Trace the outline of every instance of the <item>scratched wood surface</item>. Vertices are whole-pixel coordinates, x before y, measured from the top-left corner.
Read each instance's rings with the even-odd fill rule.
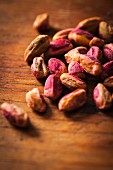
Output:
[[[43,93],[43,85],[34,78],[31,73],[30,68],[25,62],[23,58],[24,51],[29,43],[37,36],[37,32],[32,28],[32,24],[37,14],[48,12],[50,15],[50,24],[56,29],[61,29],[71,27],[75,27],[80,20],[93,16],[98,16],[113,20],[113,13],[112,9],[113,5],[113,1],[108,0],[98,1],[99,0],[92,1],[88,0],[84,1],[80,0],[68,0],[70,1],[62,0],[30,0],[0,0],[0,104],[4,102],[14,103],[23,108],[29,113],[31,124],[28,129],[22,130],[12,127],[3,116],[0,109],[0,170],[32,170],[36,169],[41,170],[95,170],[112,170],[113,168],[113,108],[109,111],[105,113],[98,111],[93,103],[92,96],[92,89],[94,85],[93,83],[93,79],[90,79],[89,86],[88,103],[81,109],[72,113],[67,114],[63,112],[59,112],[57,108],[57,103],[53,103],[47,99],[49,105],[46,113],[42,115],[35,113],[27,107],[25,100],[25,93],[37,86]],[[52,35],[53,31],[48,34]]]

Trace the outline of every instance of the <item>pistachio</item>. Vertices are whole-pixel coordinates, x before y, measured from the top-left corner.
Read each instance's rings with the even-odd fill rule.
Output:
[[[113,61],[112,61],[105,63],[102,67],[101,79],[104,79],[108,77],[113,76]]]
[[[25,127],[27,126],[29,121],[28,114],[26,112],[25,113],[23,109],[13,104],[5,103],[4,102],[1,106],[1,108],[3,112],[3,114],[11,124],[19,127]]]
[[[58,104],[58,107],[60,111],[72,111],[77,109],[81,107],[85,104],[87,99],[86,96],[86,91],[83,89],[78,89],[68,94],[61,98]]]
[[[78,77],[68,73],[63,73],[60,77],[61,83],[65,86],[71,90],[76,90],[74,89],[81,88],[86,89],[86,83]]]
[[[90,40],[94,37],[92,34],[86,31],[79,29],[74,29],[69,33],[68,38],[73,44],[74,42],[74,45],[79,46],[84,46],[88,47],[89,45]]]
[[[54,74],[53,74],[49,76],[46,80],[44,88],[44,95],[47,97],[52,98],[50,99],[55,100],[61,95],[63,88],[63,87],[58,77]]]
[[[53,41],[57,39],[66,38],[68,38],[68,34],[72,31],[73,28],[66,28],[68,29],[64,29],[59,31],[55,34],[54,35],[52,39]]]
[[[85,30],[92,33],[97,33],[99,26],[99,24],[103,19],[99,17],[93,17],[85,19],[78,23],[77,28]]]
[[[106,43],[113,42],[113,25],[110,24],[104,21],[102,21],[101,23],[100,21],[99,30],[99,34],[100,38],[104,39]]]
[[[33,58],[37,56],[39,56],[46,51],[49,46],[50,42],[49,37],[48,35],[40,35],[36,37],[27,48],[24,55],[25,61],[29,63],[30,62],[32,62]]]
[[[71,74],[80,78],[85,78],[85,75],[84,70],[80,64],[78,62],[72,61],[73,62],[69,63],[68,68],[68,72]]]
[[[61,77],[59,76],[63,73],[66,73],[67,72],[67,68],[64,63],[60,60],[56,58],[53,58],[49,59],[48,63],[48,67],[51,74],[56,74],[56,76]]]
[[[43,58],[41,57],[35,57],[33,60],[33,64],[31,66],[31,70],[33,75],[38,79],[40,79],[46,77],[48,75],[49,71],[45,63]]]
[[[94,89],[93,95],[95,103],[99,109],[109,109],[111,107],[112,101],[112,97],[110,93],[103,84],[99,83],[98,83],[96,87]]]
[[[109,76],[111,77],[106,78],[103,83],[106,87],[113,88],[113,76]]]
[[[86,72],[90,74],[95,76],[100,75],[101,71],[102,73],[102,68],[101,64],[98,59],[95,58],[95,57],[83,54],[81,54],[80,57],[80,64]]]
[[[98,46],[96,47],[102,48],[104,45],[105,41],[104,40],[97,37],[93,37],[91,41],[90,39],[89,45],[90,47],[94,46]]]
[[[50,44],[47,50],[44,54],[45,59],[48,59],[52,57],[52,56],[56,56],[61,55],[67,52],[73,48],[73,46],[71,42],[67,39],[61,38],[62,39],[57,39],[51,42],[50,43]]]
[[[113,60],[113,43],[109,43],[111,44],[105,44],[103,49],[103,53],[106,59],[111,60],[109,61]]]
[[[48,13],[41,13],[43,14],[39,14],[36,18],[33,24],[33,28],[39,31],[40,32],[44,32],[48,31],[50,27],[49,24],[49,17]]]
[[[71,50],[64,55],[67,63],[69,63],[73,61],[80,62],[80,54],[86,54],[87,52],[87,48],[82,46],[78,46],[80,47],[77,47]]]
[[[46,111],[46,107],[47,107],[46,103],[42,94],[40,93],[38,88],[34,88],[26,94],[26,100],[28,107],[29,107],[35,111],[42,112]]]
[[[99,60],[100,62],[102,59],[102,51],[98,48],[100,47],[94,46],[92,46],[87,53],[88,56],[90,57],[91,56]]]

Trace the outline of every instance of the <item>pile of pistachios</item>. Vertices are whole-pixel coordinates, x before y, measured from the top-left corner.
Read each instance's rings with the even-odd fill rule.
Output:
[[[93,78],[98,77],[98,82],[93,90],[93,99],[98,109],[102,110],[106,110],[112,107],[113,99],[113,92],[112,94],[113,86],[113,26],[102,18],[100,17],[94,17],[85,19],[80,22],[73,28],[67,28],[59,31],[53,35],[52,40],[48,34],[48,32],[51,28],[49,21],[49,15],[46,13],[37,16],[33,24],[33,28],[37,30],[41,34],[36,37],[30,44],[25,51],[24,58],[27,63],[30,64],[32,74],[40,81],[45,79],[44,90],[43,95],[38,88],[31,89],[26,95],[26,99],[27,105],[35,111],[41,112],[45,112],[47,108],[47,103],[44,98],[46,97],[54,101],[58,101],[58,109],[61,111],[72,111],[78,109],[84,105],[87,101],[87,90],[88,92],[87,84],[85,80],[88,75],[92,76]],[[28,115],[22,111],[15,106],[6,103],[1,106],[5,117],[13,124],[19,126],[26,126],[28,121]],[[69,92],[62,97],[64,89]]]

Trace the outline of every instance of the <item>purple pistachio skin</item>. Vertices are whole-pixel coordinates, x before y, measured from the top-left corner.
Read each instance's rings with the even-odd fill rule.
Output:
[[[98,83],[96,87],[95,87],[93,92],[93,96],[96,106],[100,109],[105,110],[110,108],[112,104],[112,97],[110,93],[104,85],[100,83]]]
[[[113,61],[112,61],[105,63],[102,68],[101,79],[104,79],[108,77],[113,76]]]
[[[108,44],[104,45],[103,52],[104,55],[106,59],[110,60],[109,61],[113,60],[113,43]]]
[[[100,47],[94,46],[92,46],[87,53],[88,56],[93,56],[93,57],[98,59],[100,62],[102,59],[102,51],[98,48]]]
[[[15,126],[20,127],[24,127],[28,126],[29,120],[28,114],[26,112],[25,113],[23,109],[13,104],[5,103],[4,102],[1,106],[1,108],[3,112],[3,114],[10,123]]]
[[[56,100],[61,94],[63,90],[63,87],[58,77],[54,74],[53,74],[49,76],[46,80],[44,88],[44,95],[49,98],[53,100]]]
[[[86,103],[87,99],[86,94],[86,90],[82,89],[77,89],[72,92],[68,94],[61,98],[58,104],[58,109],[61,111],[72,111],[77,109],[81,107]]]
[[[48,67],[51,74],[56,74],[59,78],[62,73],[66,73],[67,72],[67,68],[64,63],[60,60],[56,58],[53,58],[49,59],[48,63]]]
[[[88,47],[89,45],[90,40],[94,37],[92,34],[86,31],[79,29],[74,29],[69,33],[68,38],[68,39],[73,42],[71,43],[75,43],[73,44],[79,46],[84,46]]]
[[[75,29],[71,31],[74,32],[75,32],[80,35],[85,35],[90,41],[94,36],[94,35],[87,31],[80,29]]]
[[[61,55],[67,52],[73,48],[73,46],[71,42],[67,39],[63,38],[59,39],[57,39],[51,42],[50,43],[50,44],[47,50],[44,54],[45,59],[47,59],[53,56],[56,56]]]
[[[78,62],[72,61],[68,66],[68,72],[73,75],[77,76],[81,78],[85,78],[85,74],[84,70],[80,64]]]

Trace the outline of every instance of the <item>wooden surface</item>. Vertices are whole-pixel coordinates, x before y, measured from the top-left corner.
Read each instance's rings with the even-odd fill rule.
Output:
[[[25,130],[17,129],[10,125],[7,120],[3,116],[1,112],[0,117],[0,170],[55,170],[112,170],[113,168],[113,108],[106,113],[98,111],[93,103],[91,93],[89,96],[87,105],[75,112],[67,114],[58,111],[57,104],[51,103],[48,99],[49,106],[47,112],[43,115],[35,113],[27,107],[25,100],[25,94],[34,87],[38,87],[43,93],[43,87],[41,83],[37,81],[32,75],[29,67],[25,62],[23,58],[24,51],[29,43],[37,36],[37,32],[32,27],[33,22],[37,14],[48,12],[50,15],[50,22],[53,27],[61,29],[71,27],[75,27],[80,20],[93,16],[98,16],[113,20],[113,1],[107,0],[100,1],[98,0],[93,1],[89,0],[84,1],[80,0],[39,0],[0,0],[0,104],[4,102],[14,103],[23,108],[29,113],[31,124],[29,128]]]

